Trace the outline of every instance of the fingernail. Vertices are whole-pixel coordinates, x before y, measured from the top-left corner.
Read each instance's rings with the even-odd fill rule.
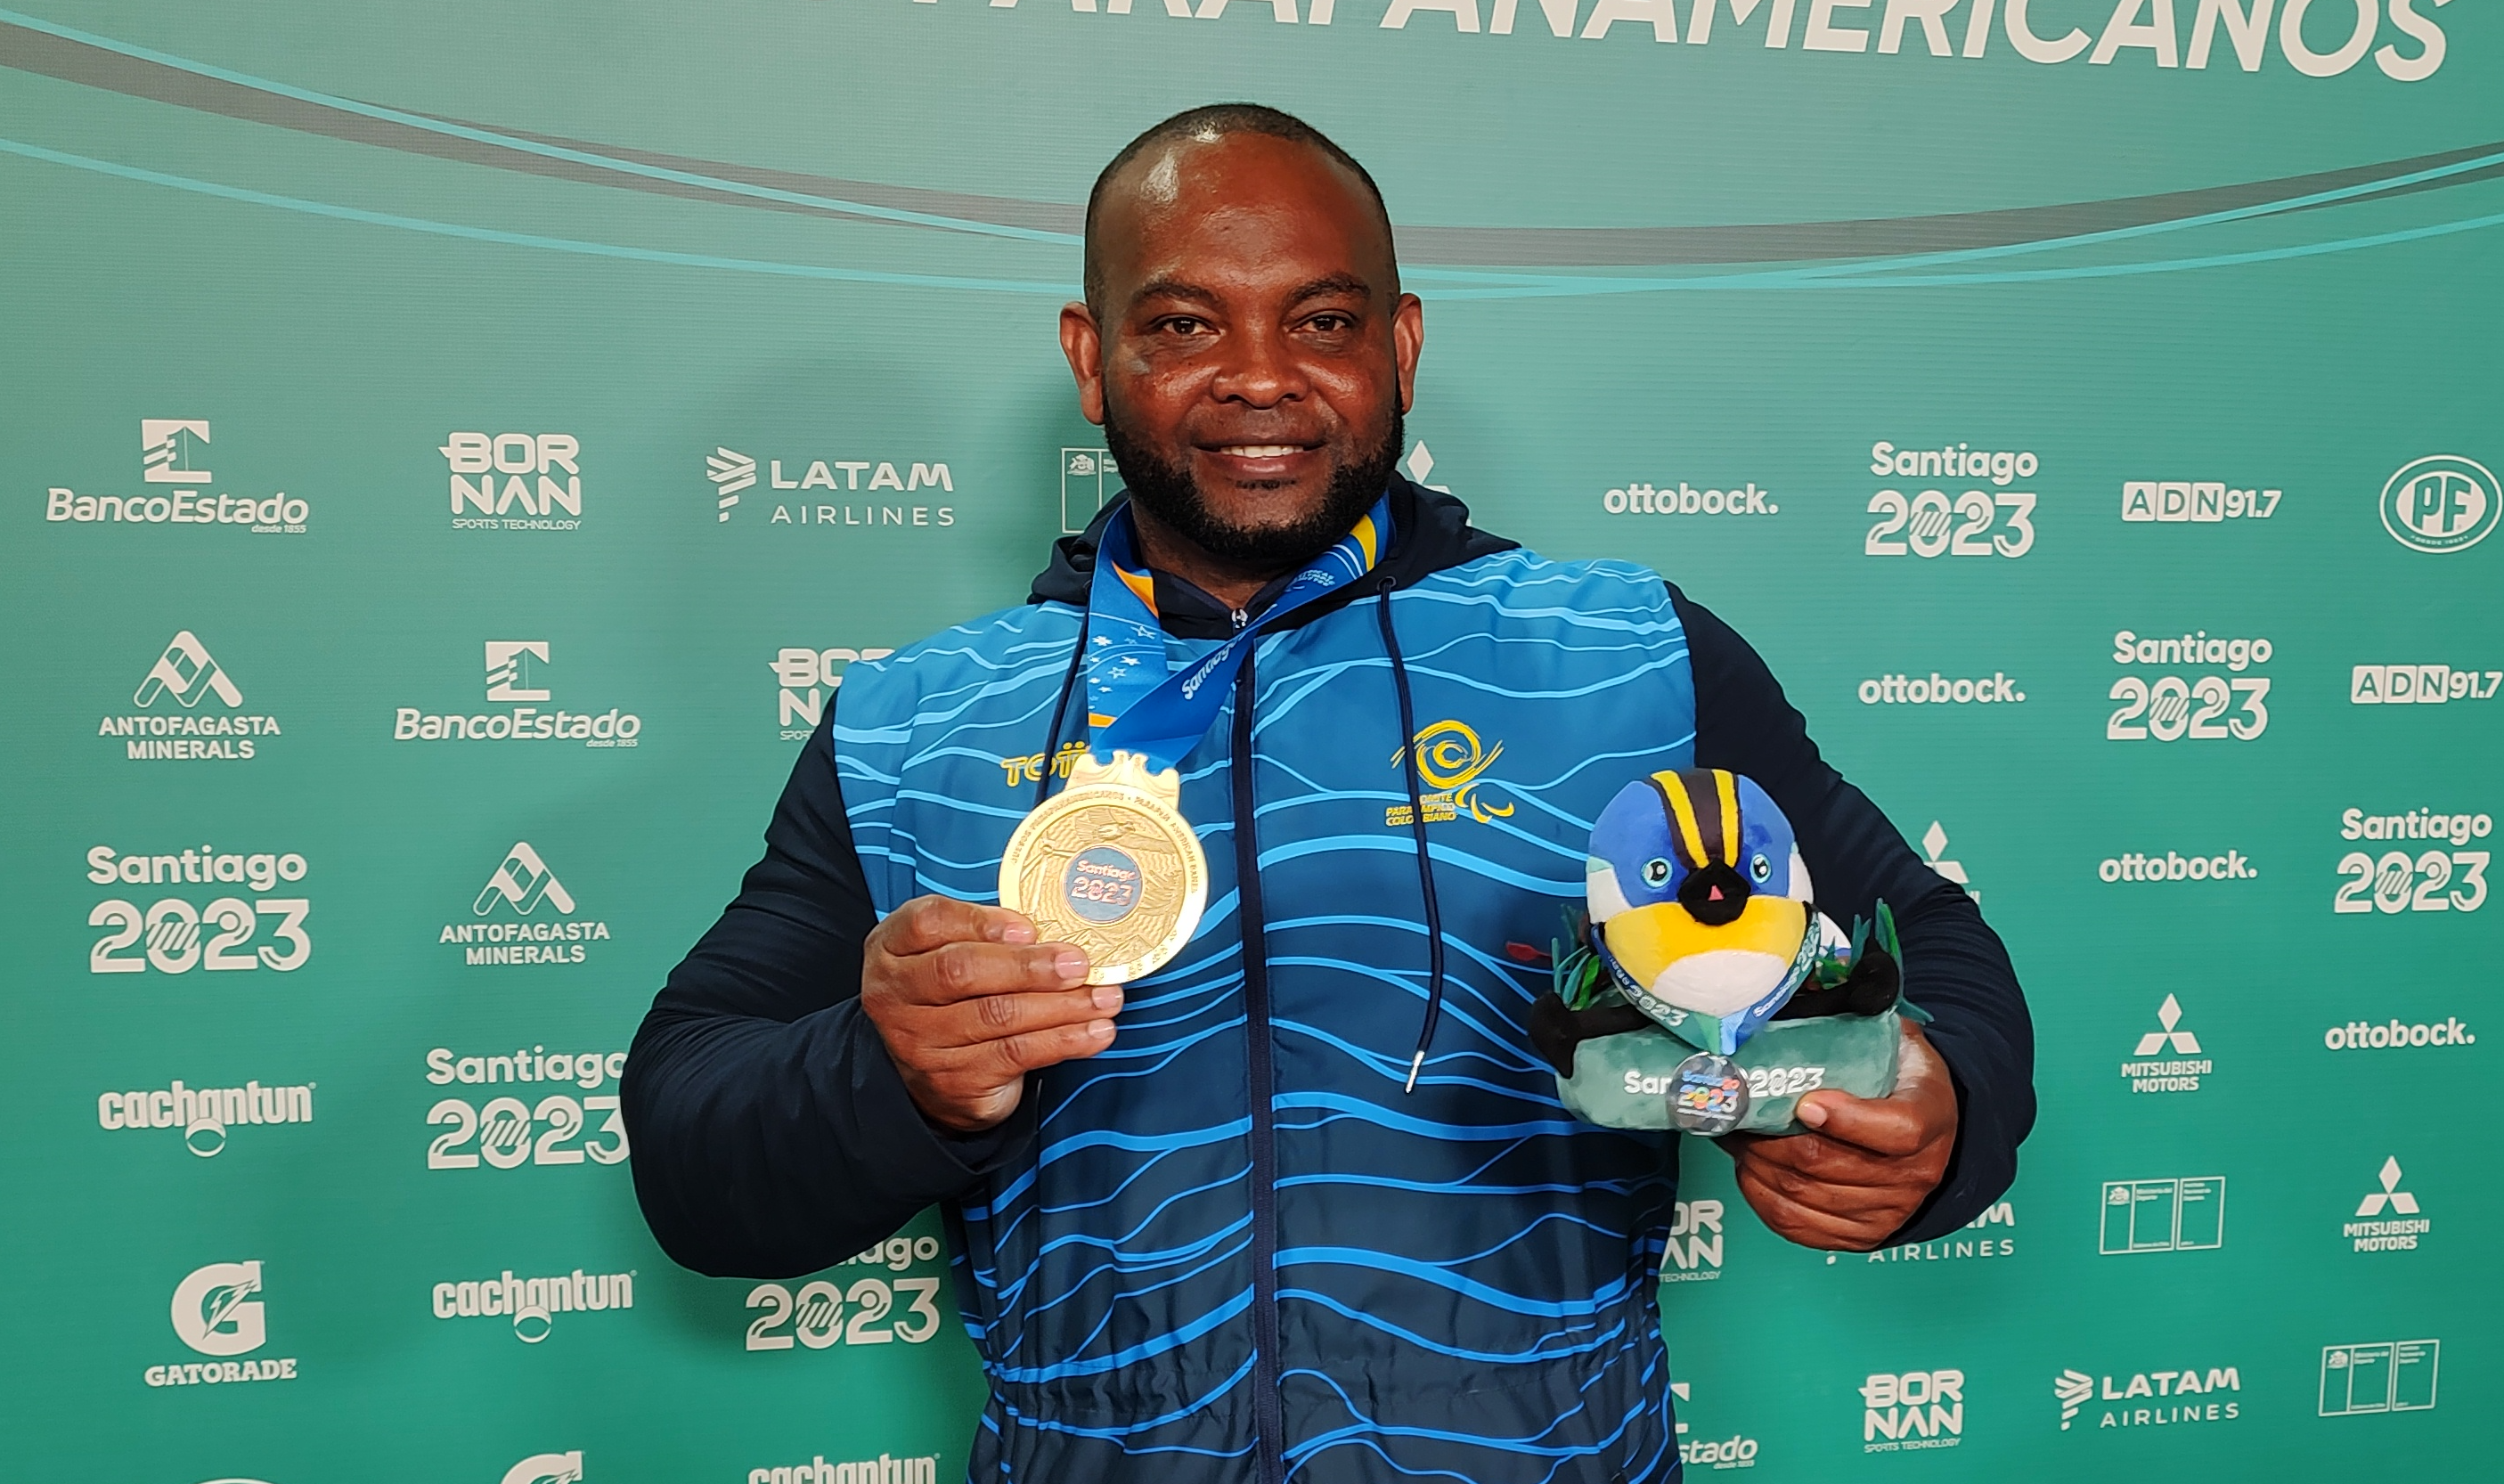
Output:
[[[996,922],[991,930],[994,941],[1014,945],[1029,944],[1035,941],[1036,931],[1031,923],[1020,920]]]
[[[1120,1009],[1123,997],[1120,985],[1106,984],[1096,986],[1092,996],[1094,1006],[1108,1013]]]
[[[1074,949],[1064,949],[1057,954],[1055,962],[1056,972],[1064,983],[1074,984],[1083,980],[1089,971],[1090,966],[1086,954]]]
[[[1803,1101],[1797,1107],[1795,1115],[1800,1122],[1812,1128],[1821,1128],[1827,1121],[1827,1111],[1824,1105],[1810,1101]]]
[[[1087,1029],[1089,1037],[1096,1040],[1109,1040],[1114,1032],[1114,1023],[1108,1019],[1099,1019],[1089,1022]]]

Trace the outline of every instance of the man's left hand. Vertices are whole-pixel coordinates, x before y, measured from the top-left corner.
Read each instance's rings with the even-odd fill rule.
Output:
[[[1959,1127],[1958,1100],[1947,1067],[1909,1020],[1904,1025],[1896,1086],[1888,1097],[1868,1100],[1829,1089],[1803,1096],[1796,1117],[1812,1131],[1783,1137],[1752,1136],[1721,1139],[1734,1158],[1738,1189],[1769,1228],[1794,1243],[1817,1249],[1868,1251],[1899,1229],[1936,1187],[1945,1173]]]

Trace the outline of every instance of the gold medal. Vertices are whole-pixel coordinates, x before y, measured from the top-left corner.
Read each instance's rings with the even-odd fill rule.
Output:
[[[1017,827],[1003,853],[999,881],[999,902],[1034,921],[1042,942],[1070,942],[1090,954],[1090,984],[1124,984],[1146,976],[1169,961],[1191,938],[1205,907],[1208,880],[1207,861],[1194,831],[1178,811],[1180,780],[1177,771],[1151,772],[1144,756],[1117,749],[1109,763],[1098,764],[1091,753],[1076,760],[1067,787],[1029,813]]]

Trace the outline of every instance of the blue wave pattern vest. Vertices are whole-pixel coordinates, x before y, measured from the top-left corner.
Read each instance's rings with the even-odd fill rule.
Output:
[[[1524,1029],[1564,903],[1580,900],[1590,819],[1629,777],[1691,764],[1694,706],[1685,638],[1659,576],[1624,563],[1558,564],[1514,549],[1438,571],[1389,597],[1413,702],[1428,836],[1446,949],[1445,1006],[1415,1091],[1403,1093],[1428,996],[1428,955],[1395,682],[1374,592],[1260,642],[1227,708],[1183,765],[1182,804],[1211,861],[1209,910],[1183,954],[1129,991],[1112,1048],[1037,1079],[1033,1157],[956,1210],[960,1305],[993,1389],[974,1448],[973,1479],[1015,1481],[1406,1481],[1427,1476],[1498,1484],[1666,1480],[1678,1465],[1655,1293],[1676,1178],[1663,1138],[1598,1130],[1565,1113]],[[1082,615],[1047,603],[1000,612],[847,673],[831,735],[855,844],[881,915],[925,891],[991,902],[1004,843],[1034,798],[1033,775],[1016,765],[1045,747]],[[1170,638],[1176,667],[1211,645]]]

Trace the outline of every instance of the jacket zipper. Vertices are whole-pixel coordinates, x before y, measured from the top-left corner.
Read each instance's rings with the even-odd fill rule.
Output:
[[[1247,1075],[1250,1115],[1254,1357],[1253,1376],[1257,1453],[1263,1484],[1283,1484],[1283,1425],[1279,1383],[1279,1350],[1274,1263],[1276,1245],[1271,1045],[1264,913],[1259,875],[1252,745],[1254,655],[1247,652],[1235,682],[1230,761],[1233,799],[1235,858],[1247,1024]]]

